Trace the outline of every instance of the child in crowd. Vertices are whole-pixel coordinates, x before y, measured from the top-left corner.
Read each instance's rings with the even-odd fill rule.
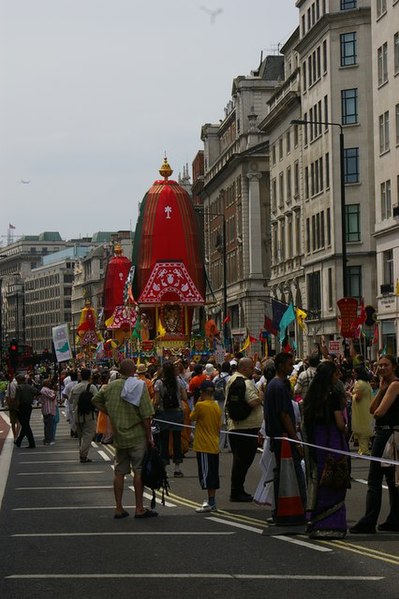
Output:
[[[222,414],[222,412],[215,398],[215,386],[213,382],[209,380],[204,380],[200,386],[200,397],[190,415],[191,422],[197,422],[194,434],[193,448],[197,455],[198,471],[201,488],[207,491],[208,498],[199,509],[195,509],[199,513],[216,512],[216,490],[220,487],[219,478],[219,442]]]

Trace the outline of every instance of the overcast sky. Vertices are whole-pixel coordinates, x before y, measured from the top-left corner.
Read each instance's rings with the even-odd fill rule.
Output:
[[[219,121],[230,98],[232,79],[257,68],[262,50],[266,54],[288,39],[299,22],[294,0],[132,0],[0,0],[0,242],[5,243],[9,223],[15,226],[14,236],[58,230],[65,240],[94,232],[135,228],[138,203],[155,180],[165,152],[177,178],[185,162],[191,163],[197,151],[202,148],[200,133],[202,123]],[[211,10],[223,9],[213,20],[204,8]]]

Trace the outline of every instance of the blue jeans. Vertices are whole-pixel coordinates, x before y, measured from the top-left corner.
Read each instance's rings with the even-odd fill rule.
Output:
[[[390,467],[382,467],[380,463],[371,461],[369,466],[368,485],[366,500],[366,512],[359,522],[363,524],[374,526],[376,525],[381,508],[382,496],[382,485],[384,474],[385,476],[389,492],[390,511],[388,516],[385,521],[394,526],[399,526],[399,489],[395,485],[395,475],[394,466]],[[382,457],[386,443],[393,432],[389,430],[382,430],[377,428],[373,444],[371,455],[375,457]]]

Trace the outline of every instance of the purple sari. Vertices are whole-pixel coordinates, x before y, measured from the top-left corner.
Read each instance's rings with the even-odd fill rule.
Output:
[[[307,448],[307,489],[308,497],[307,516],[309,523],[307,528],[311,538],[344,538],[347,530],[345,501],[346,489],[333,489],[319,485],[327,454],[337,459],[343,456],[329,451],[313,448]],[[325,424],[316,424],[312,436],[311,442],[317,445],[334,449],[347,450],[348,446],[343,433],[333,423],[329,427]]]

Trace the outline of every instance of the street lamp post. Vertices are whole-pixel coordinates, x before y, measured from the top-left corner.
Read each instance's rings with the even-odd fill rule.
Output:
[[[227,312],[228,311],[227,304],[227,258],[226,235],[226,219],[224,213],[218,213],[206,210],[205,210],[200,206],[195,207],[195,211],[199,214],[203,216],[214,216],[222,218],[222,246],[223,268],[223,332],[225,345],[230,345],[230,343],[227,343],[228,337],[228,333]]]
[[[305,126],[309,125],[317,124],[340,127],[339,141],[340,155],[340,189],[341,211],[341,224],[342,246],[342,266],[343,288],[343,297],[347,297],[348,293],[347,266],[346,235],[345,193],[345,167],[344,144],[344,137],[343,128],[340,123],[334,122],[314,120],[294,119],[290,124],[303,125]]]

